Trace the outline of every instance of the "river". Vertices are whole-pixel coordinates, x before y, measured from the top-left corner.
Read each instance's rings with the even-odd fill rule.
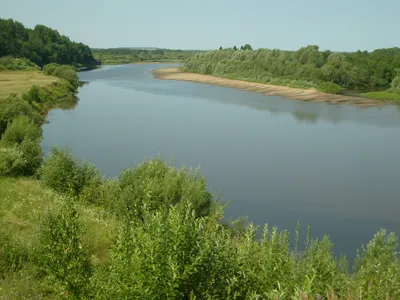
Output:
[[[186,82],[156,80],[152,77],[151,69],[175,65],[139,64],[135,65],[107,66],[96,70],[80,73],[80,79],[88,83],[79,89],[79,104],[72,110],[52,110],[44,127],[43,149],[47,152],[53,145],[69,147],[75,156],[95,163],[106,176],[117,176],[123,168],[131,167],[149,157],[159,155],[168,160],[174,158],[174,164],[195,167],[199,165],[211,191],[218,192],[222,202],[231,201],[225,215],[228,219],[246,215],[256,224],[276,225],[281,229],[295,230],[298,220],[303,228],[310,224],[313,237],[328,234],[335,245],[335,251],[353,257],[362,243],[368,242],[376,231],[383,227],[400,235],[400,108],[393,106],[363,109],[347,106],[297,101],[227,88]]]

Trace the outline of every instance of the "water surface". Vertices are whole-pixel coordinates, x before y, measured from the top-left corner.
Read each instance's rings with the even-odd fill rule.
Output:
[[[363,109],[342,105],[296,101],[222,87],[185,82],[154,80],[150,71],[161,66],[157,64],[112,66],[80,73],[81,80],[89,82],[79,90],[79,104],[72,110],[52,110],[48,118],[49,123],[44,126],[43,148],[46,152],[54,145],[70,147],[76,156],[94,162],[106,176],[115,176],[124,168],[130,167],[150,156],[160,155],[166,159],[175,158],[175,164],[195,167],[199,164],[211,190],[220,192],[221,201],[232,201],[225,214],[229,218],[247,215],[251,221],[261,225],[266,223],[293,230],[299,220],[303,226],[310,225],[315,236],[329,234],[336,245],[335,250],[353,256],[360,245],[370,240],[374,232],[383,227],[400,234],[400,158],[400,110],[394,106]]]

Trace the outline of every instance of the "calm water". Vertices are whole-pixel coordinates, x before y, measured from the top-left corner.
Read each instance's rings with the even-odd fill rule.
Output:
[[[159,154],[168,160],[175,157],[175,164],[195,167],[200,165],[212,191],[219,191],[222,201],[232,201],[225,214],[229,218],[248,215],[250,220],[258,224],[266,223],[293,230],[299,220],[303,226],[311,225],[313,235],[329,234],[336,245],[335,251],[353,256],[360,245],[367,242],[379,228],[384,227],[400,235],[400,110],[393,106],[366,109],[286,100],[278,97],[195,83],[156,80],[152,78],[151,70],[161,65],[123,65],[80,73],[81,80],[90,82],[79,91],[80,102],[74,110],[53,110],[48,117],[49,123],[44,128],[43,148],[47,152],[52,145],[69,146],[77,157],[87,159],[94,163],[108,176],[115,176],[123,169],[152,156]]]

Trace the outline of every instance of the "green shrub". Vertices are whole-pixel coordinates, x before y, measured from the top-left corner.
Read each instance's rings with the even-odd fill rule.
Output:
[[[30,118],[36,125],[40,125],[44,122],[44,118],[42,114],[31,106],[24,100],[20,97],[15,95],[10,95],[8,98],[2,99],[0,107],[0,137],[4,133],[9,123],[13,121],[16,118],[20,116],[26,116]]]
[[[213,197],[207,192],[205,179],[199,175],[199,170],[186,170],[186,168],[176,169],[158,157],[139,164],[136,168],[125,170],[119,178],[121,191],[120,197],[124,207],[124,212],[133,217],[140,217],[143,205],[152,210],[167,208],[173,205],[185,205],[190,202],[198,216],[204,216],[209,214]]]
[[[41,146],[38,140],[25,139],[21,144],[19,148],[22,154],[22,158],[24,162],[23,167],[19,175],[26,176],[31,176],[36,175],[43,161],[43,154]]]
[[[45,74],[55,76],[59,78],[64,79],[71,83],[73,87],[77,88],[78,87],[79,81],[78,76],[74,68],[74,67],[67,65],[58,65],[53,63],[48,65],[44,66],[43,70]]]
[[[60,193],[74,196],[78,196],[87,185],[95,184],[98,180],[99,173],[94,166],[86,163],[81,166],[68,149],[58,149],[53,147],[48,157],[43,162],[40,172],[40,176],[43,183],[47,186]]]
[[[18,147],[5,147],[0,145],[0,176],[9,176],[13,177],[21,174],[25,166],[23,154]]]
[[[3,70],[38,70],[39,68],[37,65],[28,59],[24,58],[15,58],[11,56],[8,56],[4,57],[0,57],[0,66],[1,66]]]
[[[29,139],[25,139],[20,145],[4,146],[3,142],[0,145],[0,176],[9,176],[13,177],[20,176],[31,176],[36,174],[43,160],[43,155],[41,147],[39,141],[34,141]]]
[[[394,77],[393,81],[391,83],[391,87],[390,91],[393,92],[400,93],[400,75],[396,75],[398,76]]]
[[[43,72],[47,75],[52,75],[55,70],[55,69],[59,67],[59,65],[55,63],[51,63],[46,65],[43,67]]]
[[[198,299],[226,299],[230,297],[228,291],[230,281],[234,278],[235,272],[234,261],[231,260],[232,250],[228,232],[221,228],[215,222],[209,223],[207,218],[197,218],[195,212],[187,205],[186,212],[183,216],[177,207],[171,209],[169,213],[165,211],[150,211],[146,208],[143,209],[143,218],[145,222],[137,224],[128,223],[122,227],[116,245],[112,249],[110,255],[110,268],[104,285],[101,281],[96,284],[98,298],[109,299],[115,298],[124,299],[194,299],[194,295]]]
[[[328,93],[334,94],[338,94],[344,90],[342,87],[332,82],[322,82],[318,85],[317,89],[318,91]]]
[[[360,296],[366,299],[400,299],[400,263],[398,257],[398,241],[396,235],[393,233],[387,234],[386,230],[381,229],[368,244],[366,248],[362,247],[361,251],[358,254],[355,265],[356,280]]]
[[[42,137],[42,132],[41,128],[32,121],[26,116],[19,116],[14,119],[8,126],[2,136],[2,140],[3,144],[9,145],[20,144],[25,140],[39,141]]]
[[[111,179],[105,180],[99,177],[95,177],[92,179],[90,184],[86,185],[82,191],[80,198],[85,202],[93,204],[100,207],[104,207],[106,210],[115,214],[121,214],[124,210],[124,206],[121,200],[121,190],[118,179]]]
[[[92,269],[89,256],[87,251],[81,241],[81,238],[83,233],[80,227],[78,214],[73,204],[68,201],[61,206],[58,211],[51,211],[47,213],[42,222],[39,239],[40,243],[38,250],[38,264],[40,268],[50,279],[64,286],[70,295],[75,299],[80,299],[86,295]]]
[[[22,97],[25,100],[29,103],[31,104],[33,102],[41,102],[40,95],[40,89],[37,85],[33,85],[30,90],[26,93],[23,94]]]

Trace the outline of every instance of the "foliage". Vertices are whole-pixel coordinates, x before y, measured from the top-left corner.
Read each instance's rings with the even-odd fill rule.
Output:
[[[61,35],[57,31],[42,25],[36,25],[34,29],[25,28],[22,24],[11,19],[0,19],[0,57],[5,56],[10,56],[22,58],[26,58],[39,66],[42,66],[53,62],[55,63],[64,64],[89,66],[96,65],[97,61],[93,57],[89,47],[81,43],[71,42],[68,37]]]
[[[363,246],[361,250],[358,254],[355,266],[356,278],[357,283],[360,285],[360,297],[364,297],[367,299],[400,299],[400,264],[398,256],[398,241],[396,235],[393,233],[388,234],[384,229],[375,234],[374,238],[370,241],[366,248]]]
[[[42,162],[42,151],[40,145],[42,134],[41,128],[26,116],[18,116],[8,126],[3,135],[0,144],[0,176],[30,176],[35,174]]]
[[[159,49],[141,49],[119,48],[109,49],[92,49],[93,54],[95,58],[103,64],[123,64],[139,62],[180,62],[184,61],[200,51],[194,50],[181,50]]]
[[[335,83],[329,82],[323,82],[318,85],[317,90],[323,92],[335,94],[338,94],[344,90],[345,89]]]
[[[16,118],[10,123],[5,131],[2,136],[2,143],[6,145],[12,145],[16,144],[20,145],[24,140],[28,140],[37,141],[41,140],[42,132],[41,128],[26,116],[21,116]]]
[[[228,49],[223,49],[198,53],[186,61],[184,67],[185,71],[228,78],[275,84],[275,83],[289,85],[294,80],[301,80],[305,82],[309,82],[308,86],[314,86],[323,91],[337,93],[344,89],[360,89],[369,90],[389,88],[391,82],[393,89],[397,84],[396,73],[400,66],[400,48],[381,49],[370,52],[341,53],[326,51],[320,51],[318,46],[311,45],[301,48],[297,51],[288,51],[261,49],[252,51],[249,47],[242,46],[242,50]]]
[[[74,68],[75,67],[64,65],[60,65],[53,63],[48,65],[44,66],[43,71],[46,75],[50,75],[55,76],[59,78],[67,80],[74,88],[77,88],[78,86],[79,81],[78,76]]]
[[[65,287],[70,295],[75,299],[81,299],[85,294],[91,274],[91,268],[90,259],[86,250],[83,246],[81,240],[82,233],[79,223],[79,217],[76,209],[72,203],[66,202],[57,212],[50,212],[45,216],[40,233],[40,243],[38,256],[38,262],[41,269],[54,280],[58,282]]]
[[[16,118],[22,116],[30,117],[29,118],[34,124],[39,125],[44,121],[44,117],[33,107],[29,103],[18,96],[14,95],[10,95],[10,96],[2,100],[1,99],[0,112],[0,135],[1,137],[8,125],[10,123]]]
[[[10,56],[6,56],[4,57],[0,57],[0,71],[9,70],[38,70],[39,68],[37,65],[26,58],[15,58]]]
[[[112,248],[110,258],[110,270],[107,275],[109,284],[100,286],[102,291],[98,296],[105,299],[116,297],[122,299],[188,299],[195,296],[201,299],[224,299],[226,295],[225,291],[234,270],[228,254],[230,245],[227,232],[219,232],[216,224],[208,224],[208,218],[197,219],[195,213],[188,205],[186,212],[183,216],[175,207],[168,214],[164,211],[152,212],[146,209],[143,212],[143,223],[135,224],[128,223],[121,227],[120,233],[116,245]]]
[[[392,80],[391,85],[391,90],[389,91],[400,93],[400,75],[398,75]]]
[[[138,165],[136,168],[125,170],[119,178],[120,193],[119,197],[123,205],[123,213],[133,217],[137,217],[142,218],[142,207],[145,205],[147,209],[154,210],[158,210],[167,209],[171,206],[176,205],[182,206],[191,203],[198,217],[206,215],[210,212],[212,198],[210,193],[207,193],[205,179],[200,176],[198,170],[194,171],[191,170],[187,171],[184,167],[178,170],[170,166],[164,161],[158,157]]]
[[[51,188],[60,193],[75,196],[79,195],[82,191],[84,187],[92,182],[96,182],[96,179],[99,175],[95,168],[86,163],[81,165],[77,160],[72,157],[72,155],[68,149],[58,149],[53,147],[50,152],[49,156],[44,161],[40,171],[40,176],[43,184],[50,188]]]
[[[0,145],[0,177],[4,176],[8,176],[12,177],[20,175],[24,168],[24,163],[23,154],[21,150],[17,147],[5,147]]]

